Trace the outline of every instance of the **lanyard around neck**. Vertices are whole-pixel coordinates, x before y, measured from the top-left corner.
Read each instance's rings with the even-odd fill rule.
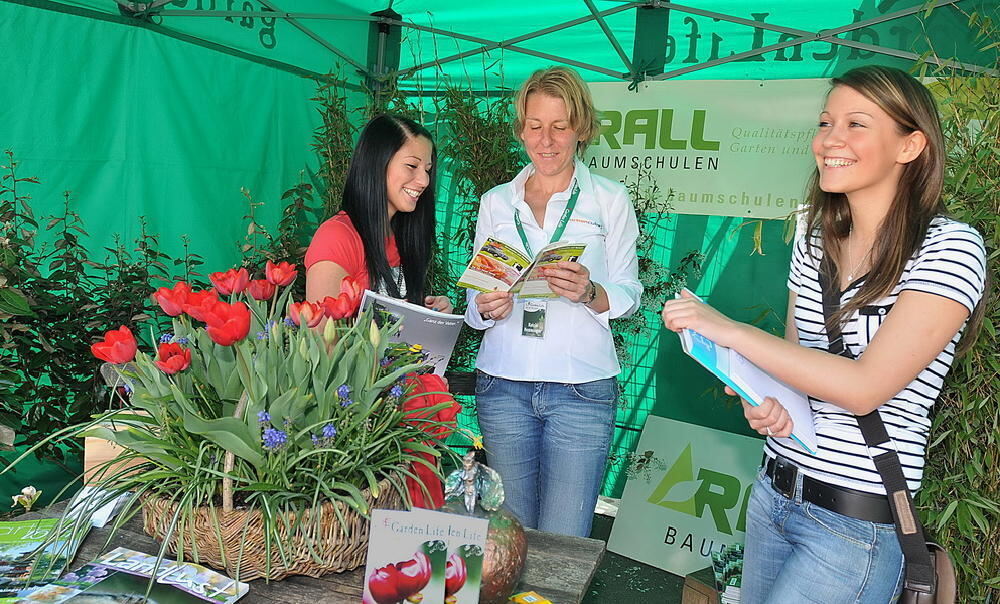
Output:
[[[580,192],[579,186],[574,179],[572,191],[565,209],[549,242],[553,243],[559,240],[562,235],[575,208]],[[514,219],[517,230],[525,250],[529,257],[533,257],[533,253],[522,224],[519,208],[514,214]]]

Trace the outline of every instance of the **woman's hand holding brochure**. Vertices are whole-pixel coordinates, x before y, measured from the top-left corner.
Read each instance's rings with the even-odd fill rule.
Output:
[[[727,393],[740,396],[744,402],[744,414],[752,428],[762,434],[777,438],[788,438],[813,455],[818,447],[809,399],[803,394],[765,372],[736,351],[728,347],[733,333],[743,325],[733,321],[701,301],[696,295],[685,289],[664,305],[662,316],[665,326],[679,334],[684,351],[720,379],[726,386]]]

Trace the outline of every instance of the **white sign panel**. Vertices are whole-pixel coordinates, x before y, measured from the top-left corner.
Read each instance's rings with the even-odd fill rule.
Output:
[[[763,440],[649,415],[636,450],[639,463],[634,465],[626,485],[608,543],[608,550],[683,576],[711,565],[711,553],[744,539],[746,510],[751,487],[759,467],[763,449]]]
[[[673,195],[663,203],[677,213],[777,218],[786,216],[800,207],[807,180],[815,164],[809,148],[829,84],[827,80],[803,80],[733,81],[689,80],[641,83],[636,93],[621,83],[593,83],[589,85],[602,120],[599,139],[588,151],[585,162],[595,172],[615,180],[634,179],[641,171],[648,171],[663,192],[672,191]]]

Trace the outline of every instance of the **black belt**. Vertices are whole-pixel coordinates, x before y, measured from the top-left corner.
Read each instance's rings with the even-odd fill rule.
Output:
[[[843,515],[858,519],[876,523],[892,524],[894,521],[887,497],[883,495],[872,494],[844,487],[828,484],[803,475],[802,480],[802,499]],[[790,461],[782,457],[771,458],[765,455],[765,473],[771,480],[772,487],[779,493],[788,498],[794,497],[798,467]]]

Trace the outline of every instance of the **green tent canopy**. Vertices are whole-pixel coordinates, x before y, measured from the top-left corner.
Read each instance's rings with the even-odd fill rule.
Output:
[[[322,0],[158,0],[146,3],[105,0],[8,0],[0,3],[0,148],[13,150],[22,176],[38,176],[41,184],[29,187],[37,216],[60,212],[63,191],[71,191],[71,205],[83,217],[94,251],[140,235],[140,215],[168,254],[182,255],[186,236],[209,270],[223,270],[238,260],[252,198],[255,221],[274,226],[282,208],[281,193],[301,180],[316,182],[317,160],[311,145],[320,118],[312,102],[318,81],[335,81],[349,93],[352,106],[363,106],[366,93],[394,79],[405,93],[425,100],[428,122],[435,120],[433,98],[448,87],[462,87],[484,97],[509,93],[535,69],[562,62],[576,67],[587,81],[630,83],[647,79],[778,79],[825,78],[853,66],[875,62],[905,67],[933,51],[931,62],[971,73],[995,73],[980,40],[970,32],[970,15],[998,17],[998,0],[868,0],[818,3],[795,0],[700,0],[689,5],[663,1],[575,0],[458,2],[453,0],[336,1]],[[784,315],[788,250],[781,221],[766,221],[759,227],[766,255],[753,255],[755,228],[741,228],[742,218],[674,215],[657,235],[657,259],[673,268],[690,249],[706,253],[704,277],[717,284],[711,300],[725,312],[777,331]],[[615,452],[631,452],[648,412],[745,433],[742,415],[720,396],[717,384],[680,354],[675,337],[658,338],[656,308],[647,308],[648,328],[630,343],[632,361],[624,373],[626,406],[619,413]],[[450,217],[455,193],[444,174],[440,213]],[[604,491],[620,492],[621,475],[612,472]],[[449,233],[440,234],[446,252]]]

